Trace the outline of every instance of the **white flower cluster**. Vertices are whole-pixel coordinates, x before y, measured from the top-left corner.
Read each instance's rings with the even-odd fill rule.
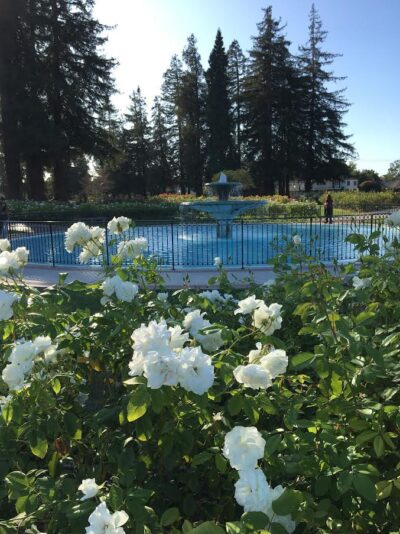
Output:
[[[108,223],[107,227],[110,232],[114,234],[120,234],[124,232],[129,229],[131,222],[129,218],[122,216],[118,217],[115,217],[111,220]]]
[[[105,230],[97,226],[91,227],[82,222],[77,222],[69,227],[65,234],[65,247],[67,251],[71,253],[77,245],[83,248],[81,252],[80,251],[79,259],[81,263],[86,263],[91,259],[100,256],[102,252],[105,239]]]
[[[237,470],[239,475],[239,479],[235,484],[235,498],[239,505],[243,506],[245,512],[262,512],[266,514],[271,522],[279,523],[291,534],[294,530],[296,525],[289,515],[281,516],[275,515],[272,509],[272,503],[285,491],[281,485],[273,488],[269,485],[263,472],[257,465],[259,459],[264,457],[265,442],[258,430],[254,427],[245,427],[237,426],[226,434],[223,450],[223,455],[229,460],[231,467]]]
[[[301,244],[301,237],[297,234],[292,237],[293,244],[297,246]]]
[[[272,335],[276,330],[281,328],[282,321],[281,312],[282,306],[276,303],[267,306],[264,301],[255,297],[255,295],[252,295],[238,302],[239,307],[234,312],[234,314],[239,314],[246,315],[253,314],[253,325],[260,330],[266,335]]]
[[[17,272],[25,266],[28,260],[29,252],[25,247],[17,247],[14,251],[10,251],[10,242],[6,239],[0,239],[0,275],[5,275],[12,274]]]
[[[101,300],[101,304],[105,304],[110,301],[110,297],[115,294],[118,300],[126,302],[131,302],[137,294],[139,290],[138,285],[128,281],[124,281],[117,275],[105,279],[102,285],[104,296]]]
[[[228,294],[226,294],[222,295],[219,291],[214,289],[215,290],[207,290],[202,292],[198,294],[199,297],[204,298],[215,304],[216,303],[218,302],[225,303],[231,300],[234,300],[232,295]]]
[[[85,534],[125,534],[125,530],[122,528],[130,518],[125,511],[119,511],[112,514],[108,509],[105,502],[101,502],[89,517],[89,526],[85,530]]]
[[[205,329],[211,329],[212,327],[211,323],[206,319],[204,319],[205,313],[197,309],[187,313],[183,322],[184,328],[190,332],[191,336],[199,342],[204,350],[213,352],[219,349],[224,343],[220,330],[210,330],[205,333],[200,333]]]
[[[371,286],[372,280],[372,278],[359,278],[358,276],[354,276],[352,280],[353,286],[355,290],[360,290],[368,287]]]
[[[161,322],[151,321],[147,326],[143,324],[133,332],[132,337],[134,348],[133,356],[129,366],[131,376],[143,376],[147,379],[148,387],[152,389],[158,389],[164,385],[175,386],[179,384],[185,389],[200,395],[204,394],[214,383],[214,369],[209,356],[203,353],[200,347],[183,347],[189,339],[189,334],[183,331],[180,326],[168,327],[165,320],[161,318]]]
[[[118,243],[117,250],[117,255],[123,259],[128,258],[135,258],[139,257],[148,246],[148,243],[145,237],[139,237],[141,238],[136,238],[132,240],[122,241]]]
[[[4,291],[0,289],[0,320],[7,320],[13,317],[14,312],[13,309],[13,304],[20,299],[17,294]]]
[[[55,362],[57,354],[57,346],[53,344],[50,337],[46,336],[39,336],[33,341],[21,341],[16,343],[11,352],[7,364],[2,373],[2,380],[6,383],[10,390],[18,390],[25,386],[25,378],[31,373],[35,360],[41,359],[46,363],[51,363]]]
[[[288,358],[285,351],[280,349],[270,351],[265,354],[261,344],[257,342],[257,350],[251,350],[248,356],[249,364],[237,366],[233,372],[236,380],[245,386],[254,389],[266,389],[272,386],[272,382],[277,376],[286,372],[288,362]]]

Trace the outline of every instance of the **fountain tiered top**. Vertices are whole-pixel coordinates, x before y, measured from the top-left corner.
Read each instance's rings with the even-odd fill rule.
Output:
[[[258,201],[236,200],[229,200],[230,194],[233,189],[241,186],[240,182],[229,182],[227,176],[221,173],[218,181],[205,184],[218,195],[218,201],[212,200],[208,201],[188,202],[181,203],[180,208],[182,213],[188,210],[194,210],[208,213],[213,219],[217,221],[217,234],[218,238],[230,238],[232,234],[232,223],[234,219],[243,213],[261,206],[267,203],[262,200]]]
[[[208,183],[204,184],[217,195],[219,201],[228,201],[231,193],[233,189],[236,189],[241,186],[241,182],[229,182],[227,177],[224,173],[220,173],[220,177],[219,177],[218,181]]]

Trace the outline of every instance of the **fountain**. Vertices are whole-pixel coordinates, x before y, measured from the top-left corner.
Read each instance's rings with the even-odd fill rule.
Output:
[[[233,220],[243,213],[261,206],[267,202],[263,200],[258,201],[236,200],[230,200],[230,194],[233,189],[241,186],[240,182],[229,182],[227,177],[224,173],[220,173],[219,181],[204,184],[217,195],[218,201],[182,202],[179,209],[183,213],[191,209],[202,212],[208,213],[213,219],[217,221],[217,238],[230,238],[232,235],[232,224]]]

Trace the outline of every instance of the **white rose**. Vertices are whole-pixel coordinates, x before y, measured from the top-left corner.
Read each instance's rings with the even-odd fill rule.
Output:
[[[5,366],[2,372],[2,380],[6,383],[10,390],[17,390],[21,389],[24,385],[25,377],[25,370],[24,366],[10,363]]]
[[[239,306],[234,312],[235,316],[237,314],[241,314],[246,315],[251,313],[255,310],[262,304],[264,304],[263,300],[257,299],[256,299],[255,295],[252,295],[238,302],[238,306]]]
[[[194,337],[199,331],[210,326],[212,324],[208,320],[204,319],[205,312],[201,312],[201,311],[197,309],[190,312],[185,316],[183,323],[183,327],[187,330],[189,330],[190,334]]]
[[[282,319],[280,315],[281,305],[275,303],[268,306],[264,302],[254,311],[253,318],[253,322],[254,326],[262,331],[266,335],[272,335],[275,331],[281,327]]]
[[[232,468],[239,470],[246,470],[255,468],[258,460],[264,456],[265,441],[256,427],[248,427],[236,426],[231,431],[226,434],[223,450],[223,454],[230,462]]]
[[[22,266],[26,264],[28,260],[29,255],[29,251],[25,248],[27,247],[17,247],[14,252],[17,258],[20,265]]]
[[[100,503],[89,517],[89,526],[85,530],[86,534],[125,534],[125,530],[121,527],[129,520],[129,516],[123,511],[119,511],[111,514],[107,507],[105,502]]]
[[[11,246],[9,240],[5,238],[4,239],[0,239],[0,252],[6,251],[10,250]]]
[[[158,389],[164,385],[171,386],[175,386],[179,383],[180,362],[175,352],[171,351],[168,352],[164,351],[160,353],[155,351],[149,351],[144,359],[144,371],[143,373],[148,382],[147,383],[148,387],[152,389]]]
[[[177,326],[173,327],[169,327],[169,331],[171,335],[169,344],[172,350],[181,350],[186,342],[189,340],[189,334],[182,329],[178,324]]]
[[[370,286],[372,282],[372,279],[370,278],[364,278],[362,279],[357,276],[354,276],[352,282],[353,282],[353,286],[355,290],[358,290],[366,288]]]
[[[107,227],[110,232],[114,234],[119,234],[129,229],[129,228],[131,221],[129,218],[122,216],[118,217],[115,217],[111,220],[108,223]]]
[[[122,258],[135,258],[139,257],[148,246],[148,243],[146,239],[142,237],[143,238],[137,238],[132,240],[124,241],[118,243],[117,250],[117,254]]]
[[[89,499],[97,495],[97,494],[101,488],[97,484],[94,479],[83,479],[78,489],[80,491],[84,494],[80,499],[82,501]]]
[[[296,245],[300,245],[301,243],[301,237],[297,234],[293,236],[292,240],[295,246]]]
[[[270,352],[266,355],[261,358],[260,362],[260,366],[269,372],[271,379],[277,378],[277,376],[286,372],[288,364],[288,358],[285,350],[277,349]]]
[[[400,210],[393,212],[392,214],[387,217],[386,221],[389,225],[394,226],[400,226]]]
[[[207,392],[214,382],[214,368],[211,362],[211,358],[203,353],[199,347],[189,347],[181,349],[180,358],[181,363],[180,370],[180,376],[179,381],[182,387],[188,391],[201,395]]]
[[[76,245],[82,246],[91,239],[92,235],[89,227],[85,223],[81,222],[77,222],[70,226],[67,230],[65,234],[65,247],[67,251],[71,253]]]
[[[242,383],[246,387],[254,389],[267,389],[272,385],[270,373],[260,365],[254,364],[250,364],[245,366],[242,365],[235,368],[233,373],[237,382]]]
[[[18,301],[19,297],[17,294],[11,293],[6,291],[0,290],[0,320],[7,320],[13,317],[14,312],[12,307],[15,302]]]
[[[143,324],[133,332],[131,338],[134,344],[134,350],[141,353],[144,355],[151,351],[160,352],[169,352],[170,348],[169,343],[171,338],[171,334],[164,319],[162,319],[158,322],[152,320],[147,326]]]
[[[256,344],[257,349],[254,349],[250,351],[248,355],[248,359],[250,364],[254,363],[258,363],[259,359],[260,360],[263,348],[262,343],[258,342]]]
[[[222,265],[222,259],[219,257],[215,257],[214,260],[214,266],[218,267]]]
[[[259,468],[255,469],[243,470],[239,471],[239,479],[235,484],[235,498],[238,504],[242,506],[245,512],[260,512],[266,509],[271,497],[270,493],[271,489],[263,472]]]
[[[166,302],[168,300],[168,296],[169,296],[167,292],[159,292],[157,295],[157,299],[162,302]]]
[[[116,285],[115,292],[117,298],[122,301],[127,302],[131,302],[137,294],[139,290],[138,286],[132,282],[126,281],[122,281]]]

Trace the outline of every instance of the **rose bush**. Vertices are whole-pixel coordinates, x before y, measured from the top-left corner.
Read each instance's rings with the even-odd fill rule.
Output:
[[[233,289],[221,263],[216,261],[216,276],[210,280],[211,290],[199,293],[187,288],[167,292],[153,260],[140,256],[141,243],[126,245],[113,259],[111,267],[104,266],[104,281],[96,284],[67,283],[61,274],[58,285],[39,291],[23,285],[21,272],[27,252],[10,252],[6,246],[0,254],[2,269],[0,336],[2,345],[0,392],[0,533],[160,533],[227,534],[309,532],[328,533],[395,532],[400,524],[399,384],[400,304],[399,294],[400,250],[398,241],[392,242],[385,257],[378,258],[375,237],[349,236],[361,253],[359,265],[336,266],[333,272],[303,254],[301,243],[288,242],[287,251],[275,258],[276,282],[260,287],[250,281],[248,289]],[[66,245],[102,257],[102,237],[96,229],[79,225],[67,232]],[[123,236],[127,221],[114,221],[111,226]],[[128,253],[132,265],[121,266]]]

